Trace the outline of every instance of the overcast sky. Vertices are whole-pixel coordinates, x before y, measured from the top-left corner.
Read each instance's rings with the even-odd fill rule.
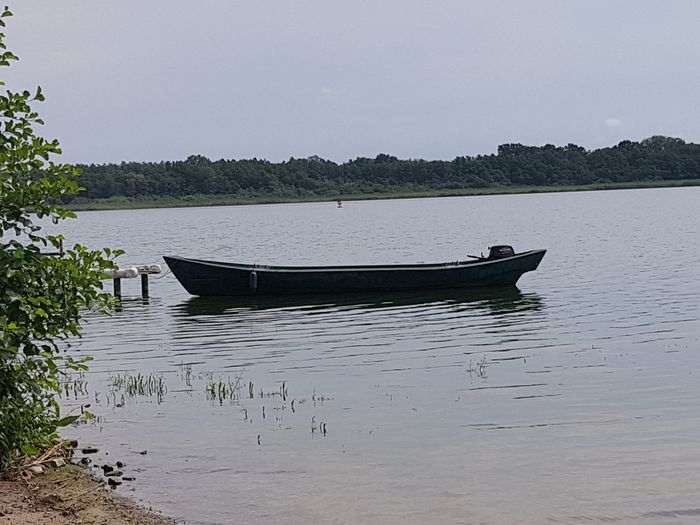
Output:
[[[43,86],[48,101],[38,106],[47,123],[40,133],[61,140],[66,162],[182,159],[193,153],[213,158],[266,158],[275,161],[315,155],[338,161],[385,152],[403,158],[451,159],[456,156],[495,152],[499,143],[512,142],[541,145],[573,142],[591,149],[662,133],[700,142],[700,1],[531,0],[526,1],[306,0],[127,0],[9,0],[15,16],[8,20],[6,43],[22,60],[1,73],[12,89]]]

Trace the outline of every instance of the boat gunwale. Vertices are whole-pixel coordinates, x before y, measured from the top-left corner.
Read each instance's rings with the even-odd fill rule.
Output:
[[[540,253],[545,254],[547,249],[536,249],[520,253],[506,258],[487,260],[461,261],[438,263],[387,265],[326,266],[279,266],[222,262],[188,258],[176,256],[164,256],[164,259],[168,259],[219,268],[246,271],[276,272],[285,273],[332,272],[339,272],[356,271],[360,272],[375,271],[400,271],[423,270],[439,270],[458,269],[468,267],[486,266],[524,258]]]

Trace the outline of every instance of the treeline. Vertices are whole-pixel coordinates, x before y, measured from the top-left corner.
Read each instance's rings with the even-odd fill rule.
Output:
[[[518,144],[499,145],[497,154],[458,157],[451,161],[403,160],[382,153],[375,158],[358,158],[341,164],[315,157],[275,163],[264,160],[211,160],[196,154],[183,161],[82,165],[79,183],[87,189],[77,199],[88,200],[118,197],[141,199],[198,195],[229,195],[242,198],[271,197],[285,198],[414,191],[504,187],[574,185],[700,179],[700,145],[669,137],[655,136],[638,142],[624,141],[615,146],[590,151],[574,144],[559,147],[552,145],[537,147]]]

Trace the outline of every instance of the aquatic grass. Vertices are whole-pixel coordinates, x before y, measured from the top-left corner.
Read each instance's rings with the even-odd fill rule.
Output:
[[[198,371],[193,364],[180,363],[171,373],[178,387],[170,392],[202,393],[207,402],[221,406],[229,404],[239,408],[242,421],[255,426],[260,434],[262,444],[265,432],[273,432],[293,429],[293,425],[285,422],[287,413],[290,417],[297,417],[304,412],[304,407],[321,405],[332,398],[314,389],[305,397],[290,397],[290,389],[287,381],[280,381],[270,387],[262,386],[246,378],[244,370],[240,370],[234,375],[228,376],[220,372],[206,371]],[[145,398],[155,399],[159,404],[163,402],[169,390],[166,381],[167,373],[150,373],[121,371],[105,377],[106,390],[94,392],[94,405],[101,407],[122,408],[130,401]],[[79,423],[102,426],[103,422],[102,417],[86,412]],[[87,391],[80,377],[72,377],[68,388],[70,393]],[[317,421],[314,415],[312,435],[327,436],[326,421]],[[177,389],[186,385],[186,389]]]
[[[261,388],[260,388],[256,395],[261,398],[268,397],[273,397],[280,396],[285,402],[288,396],[288,390],[286,381],[283,381],[281,385],[278,389],[267,391]],[[248,398],[252,399],[256,396],[254,384],[251,380],[248,384]]]
[[[326,423],[322,421],[317,423],[316,421],[316,417],[312,415],[311,422],[311,428],[310,426],[311,435],[314,436],[318,433],[325,437],[327,434],[327,428]]]
[[[208,400],[213,401],[217,400],[221,403],[225,400],[238,401],[243,398],[242,392],[244,383],[243,378],[244,372],[239,373],[232,381],[230,377],[224,381],[221,377],[216,381],[213,377],[213,373],[209,378],[205,388],[205,392]],[[287,382],[283,381],[279,388],[267,391],[261,388],[256,393],[255,384],[252,380],[247,383],[247,399],[279,397],[286,402],[288,395],[288,389]]]
[[[153,373],[132,375],[127,372],[119,373],[111,378],[110,387],[111,392],[116,408],[124,405],[124,396],[130,399],[141,397],[151,397],[156,399],[159,404],[162,402],[166,395],[168,390],[165,379],[162,375]],[[121,403],[117,403],[116,395],[121,393],[122,397]]]
[[[470,360],[468,366],[466,370],[470,377],[475,376],[481,379],[487,379],[487,368],[488,362],[486,356],[487,355],[483,355],[481,360],[475,363]]]
[[[314,389],[312,393],[312,397],[311,398],[314,405],[314,407],[318,401],[321,405],[322,404],[326,401],[331,400],[333,399],[322,394],[318,394],[315,389]]]
[[[88,388],[88,382],[86,381],[84,371],[80,371],[76,373],[70,373],[64,372],[62,377],[59,381],[59,388],[60,386],[59,396],[66,399],[72,398],[76,400],[80,398],[84,398],[89,395]]]
[[[212,401],[218,401],[220,405],[226,400],[236,402],[241,399],[242,381],[242,374],[239,374],[232,382],[230,376],[226,381],[222,380],[216,381],[211,380],[207,384],[205,390],[207,400]]]
[[[185,383],[186,386],[191,387],[192,385],[193,373],[191,364],[187,364],[181,363],[179,366],[180,376],[181,380]]]

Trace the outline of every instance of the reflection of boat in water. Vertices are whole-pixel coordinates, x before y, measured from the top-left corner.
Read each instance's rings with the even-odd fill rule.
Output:
[[[504,313],[537,309],[542,306],[542,299],[537,294],[524,294],[514,286],[465,290],[443,290],[423,292],[400,292],[375,294],[357,293],[334,296],[328,294],[277,296],[218,297],[194,297],[175,307],[188,316],[220,315],[250,310],[301,309],[310,313],[324,310],[348,308],[357,309],[379,309],[440,303],[457,305],[472,308],[487,308],[492,313]]]
[[[472,260],[433,264],[314,267],[267,266],[208,261],[167,256],[163,257],[174,275],[189,293],[200,296],[241,296],[309,294],[381,293],[413,290],[466,289],[470,288],[514,285],[523,274],[536,269],[545,254],[545,250],[534,250],[516,254],[510,246],[493,246],[488,257],[476,257]]]

